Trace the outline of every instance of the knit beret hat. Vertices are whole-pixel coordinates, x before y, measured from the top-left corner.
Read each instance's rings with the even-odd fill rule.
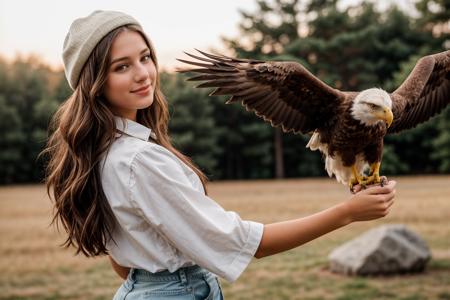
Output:
[[[121,12],[113,11],[103,11],[97,10],[86,17],[76,19],[72,24],[64,41],[63,50],[63,59],[65,74],[71,88],[75,90],[82,70],[91,53],[95,47],[108,33],[121,26],[131,24],[141,27],[137,20],[130,16]]]

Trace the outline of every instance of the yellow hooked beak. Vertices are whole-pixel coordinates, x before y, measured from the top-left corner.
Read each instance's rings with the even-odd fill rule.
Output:
[[[377,113],[377,117],[381,120],[384,120],[386,123],[388,128],[389,128],[393,121],[393,114],[390,108],[384,106],[382,114],[381,112]]]
[[[393,114],[390,108],[386,107],[383,109],[385,118],[383,119],[386,121],[388,129],[390,127],[393,121]]]

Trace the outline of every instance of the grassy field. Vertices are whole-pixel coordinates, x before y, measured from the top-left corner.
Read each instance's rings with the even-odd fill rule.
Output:
[[[279,255],[253,261],[237,282],[231,284],[221,281],[226,299],[337,299],[341,300],[362,299],[393,299],[404,300],[435,299],[450,299],[450,176],[434,177],[405,177],[395,178],[398,182],[396,202],[390,215],[383,219],[371,222],[355,223],[301,247]],[[0,299],[110,299],[122,281],[113,273],[106,258],[89,259],[75,256],[73,249],[62,249],[58,246],[65,238],[49,225],[52,207],[42,185],[4,187],[0,187]],[[341,276],[327,271],[327,255],[335,247],[369,229],[384,223],[402,223],[418,233],[426,240],[432,251],[432,259],[425,273],[400,276],[359,278]],[[229,210],[237,211],[243,218],[266,223],[304,216],[319,211],[348,198],[349,194],[346,188],[330,179],[308,179],[300,180],[229,182],[212,183],[209,188],[211,197]]]

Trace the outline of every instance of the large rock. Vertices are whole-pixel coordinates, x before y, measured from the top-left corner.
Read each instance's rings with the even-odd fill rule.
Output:
[[[418,272],[424,269],[431,256],[428,246],[420,236],[403,225],[384,225],[373,229],[333,250],[329,257],[330,269],[335,272],[351,275],[370,275],[389,274]]]

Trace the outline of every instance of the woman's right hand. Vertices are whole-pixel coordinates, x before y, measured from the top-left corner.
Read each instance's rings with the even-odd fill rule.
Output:
[[[348,223],[359,221],[365,221],[377,219],[386,216],[389,212],[391,206],[394,202],[396,181],[390,181],[382,187],[380,186],[371,186],[363,190],[358,192],[349,199],[349,200],[342,203],[348,217]]]

